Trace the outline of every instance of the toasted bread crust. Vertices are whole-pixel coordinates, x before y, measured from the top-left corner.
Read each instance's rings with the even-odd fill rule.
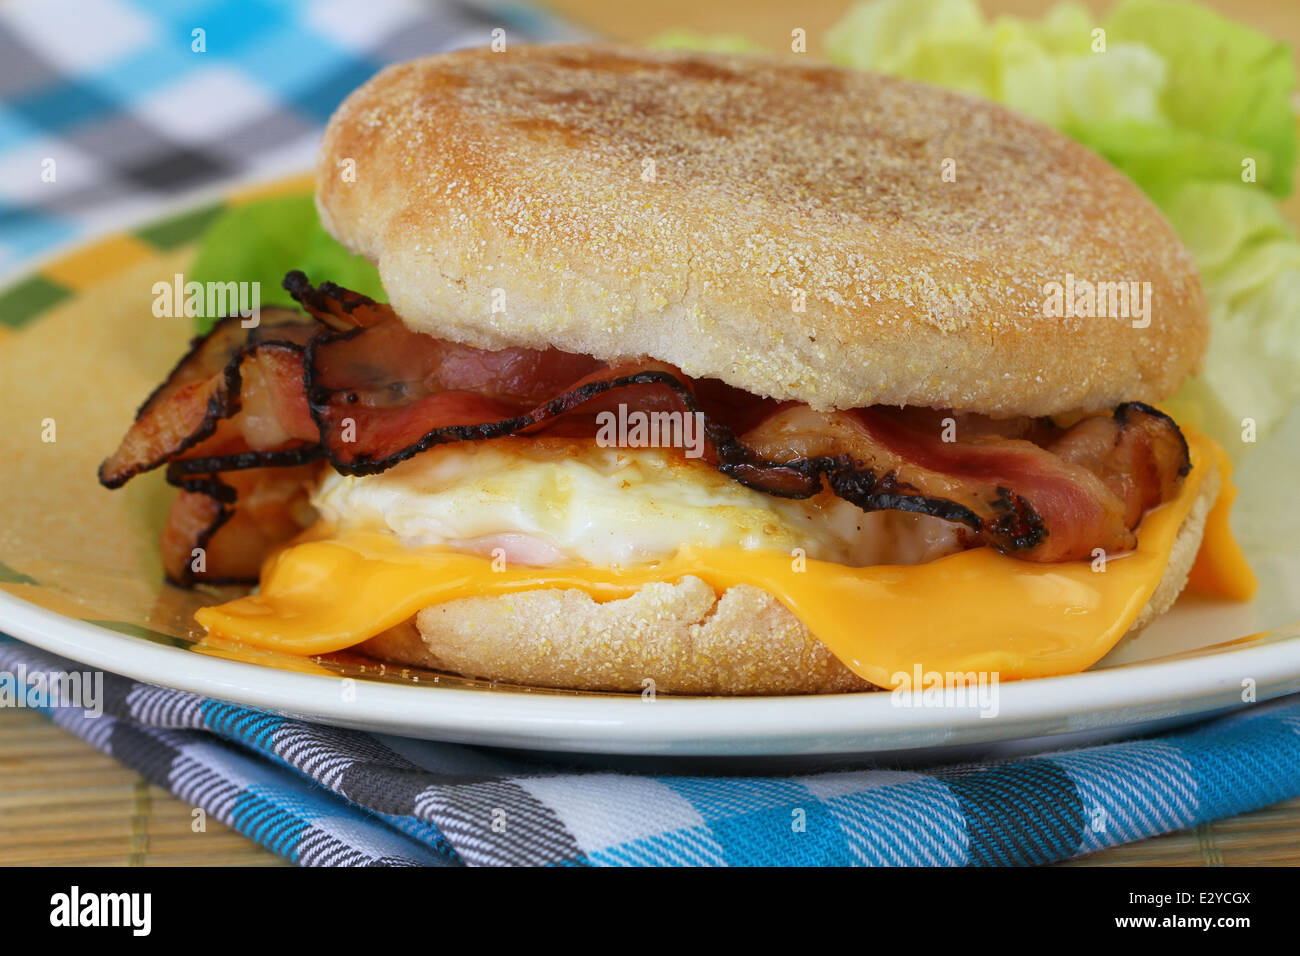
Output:
[[[826,408],[882,403],[952,408],[1007,416],[1098,410],[1125,400],[1159,401],[1198,364],[1209,334],[1205,298],[1190,258],[1154,205],[1102,158],[1042,125],[982,100],[900,79],[769,58],[617,48],[512,46],[506,53],[469,50],[389,67],[348,98],[331,120],[321,154],[316,195],[324,223],[343,243],[375,261],[394,306],[413,328],[483,347],[551,346],[608,359],[646,355],[760,394]],[[1151,282],[1149,326],[1134,329],[1132,319],[1045,316],[1045,283]]]

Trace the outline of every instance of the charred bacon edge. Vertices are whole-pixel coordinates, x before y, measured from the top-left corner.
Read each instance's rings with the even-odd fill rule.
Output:
[[[175,364],[161,383],[148,396],[136,411],[133,421],[138,421],[182,369],[215,334],[224,332],[229,324],[244,321],[243,316],[233,315],[218,319],[208,331],[191,338],[183,355]],[[273,306],[264,311],[271,312],[282,312],[289,315],[296,315],[299,321],[276,323],[269,328],[279,328],[285,326],[309,326],[311,322],[303,320],[315,318],[309,315],[302,315],[285,306]],[[259,324],[249,330],[244,345],[273,344],[296,344],[272,339],[263,340],[260,336],[269,326]]]
[[[191,544],[191,548],[207,549],[212,537],[234,516],[237,497],[236,489],[222,482],[218,476],[211,475],[204,479],[189,479],[178,484],[182,490],[207,496],[217,504],[217,513],[211,522],[199,532]],[[194,573],[191,562],[187,561],[183,564],[184,572],[179,579],[165,571],[165,579],[178,587],[191,588],[198,583],[214,585],[246,585],[257,584],[256,579],[240,578],[198,578]]]
[[[1178,476],[1181,480],[1191,471],[1190,449],[1185,436],[1173,418],[1161,410],[1141,401],[1128,401],[1120,404],[1113,410],[1112,417],[1118,426],[1115,442],[1116,446],[1122,441],[1126,427],[1129,423],[1129,410],[1136,410],[1168,424],[1180,442],[1182,462],[1179,467]]]
[[[266,451],[248,451],[227,455],[175,460],[169,463],[166,475],[168,483],[181,488],[194,475],[202,475],[264,467],[288,467],[307,464],[321,460],[325,454],[321,446],[314,444],[302,444],[291,448]]]
[[[293,269],[284,276],[281,285],[310,315],[325,325],[338,331],[346,331],[365,324],[357,321],[353,316],[355,309],[380,305],[375,300],[363,294],[328,281],[323,282],[318,286],[313,286],[304,272]]]
[[[110,478],[104,473],[109,459],[102,461],[97,474],[101,484],[110,489],[118,488],[137,475],[160,466],[213,434],[220,420],[234,413],[238,407],[237,398],[231,399],[232,393],[237,394],[242,378],[239,368],[241,357],[237,352],[217,374],[223,375],[223,381],[214,394],[209,398],[203,419],[197,429],[181,439],[172,450],[149,462],[135,463]],[[223,326],[237,317],[228,317],[215,324],[207,334],[193,338],[186,353],[167,376],[138,409],[133,422],[138,422],[151,408],[154,402],[173,382],[182,369],[197,353],[206,341]]]
[[[320,432],[322,444],[332,466],[342,474],[365,475],[380,473],[439,444],[469,440],[484,440],[512,435],[537,426],[576,409],[601,394],[620,388],[661,384],[672,389],[690,413],[698,412],[698,406],[688,386],[669,373],[653,370],[592,382],[568,391],[521,415],[488,423],[443,426],[427,432],[416,441],[379,460],[361,456],[349,462],[338,458],[331,445],[330,399],[348,389],[330,389],[315,383],[315,353],[317,345],[327,345],[353,336],[365,330],[360,328],[343,333],[322,336],[309,343],[305,364],[309,384],[308,406]],[[706,416],[706,428],[727,431],[725,427],[708,421]]]
[[[259,325],[248,337],[248,341],[233,352],[219,372],[223,379],[217,391],[209,398],[202,421],[195,430],[181,439],[172,450],[149,462],[135,463],[113,476],[106,476],[104,471],[109,459],[102,462],[97,473],[100,483],[110,489],[118,488],[137,475],[153,470],[210,437],[221,420],[232,417],[241,409],[240,394],[242,379],[240,367],[245,359],[264,347],[276,347],[302,353],[305,346],[287,339],[265,338],[258,337]],[[207,341],[228,323],[241,320],[240,316],[230,316],[219,321],[204,335],[193,338],[185,355],[173,368],[162,384],[158,386],[138,409],[133,422],[138,422],[150,409],[154,402]]]
[[[237,490],[232,486],[222,481],[217,474],[208,474],[201,477],[185,476],[173,476],[169,473],[167,477],[170,484],[184,491],[206,495],[221,504],[233,504],[237,501],[238,495]]]
[[[914,486],[900,480],[891,472],[881,475],[852,461],[847,455],[796,459],[789,462],[776,462],[759,457],[724,426],[708,423],[706,429],[717,450],[719,461],[718,470],[747,487],[778,497],[803,500],[820,492],[825,481],[836,495],[866,511],[881,510],[899,510],[925,514],[964,524],[976,531],[984,530],[984,523],[977,513],[958,503],[917,494]],[[763,480],[790,476],[802,482],[802,486],[796,490],[775,487]],[[746,477],[751,469],[759,478]]]

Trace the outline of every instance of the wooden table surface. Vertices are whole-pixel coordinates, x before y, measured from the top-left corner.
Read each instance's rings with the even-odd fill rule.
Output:
[[[193,831],[191,808],[30,710],[0,708],[0,865],[284,865],[282,859],[209,817],[204,832]],[[821,35],[847,9],[847,2],[777,2],[773,0],[659,0],[655,3],[613,3],[606,0],[553,0],[542,4],[599,34],[635,43],[669,29],[684,28],[705,32],[742,33],[776,51],[787,50],[791,29],[806,29],[810,54],[817,55]],[[1065,865],[1113,865],[1211,866],[1300,864],[1300,798],[1256,812],[1106,851]],[[1297,47],[1300,43],[1300,3],[1293,0],[1210,0],[1212,5]],[[1051,5],[1037,0],[983,0],[985,11],[1033,15]],[[1300,223],[1300,197],[1286,203],[1292,220]],[[1102,11],[1110,4],[1089,0],[1089,6]]]

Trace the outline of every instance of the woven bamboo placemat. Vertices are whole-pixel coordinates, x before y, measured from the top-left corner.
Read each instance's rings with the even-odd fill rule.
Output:
[[[192,808],[57,726],[35,710],[8,708],[0,711],[0,865],[76,865],[139,866],[162,865],[286,865],[286,861],[210,817],[202,821],[195,819]]]

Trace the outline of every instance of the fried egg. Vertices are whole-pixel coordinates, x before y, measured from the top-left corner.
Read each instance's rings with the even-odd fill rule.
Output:
[[[323,521],[339,529],[389,532],[411,548],[440,548],[505,557],[510,563],[546,566],[578,562],[614,567],[641,564],[669,557],[683,546],[777,551],[848,565],[917,563],[963,548],[960,532],[950,523],[926,516],[892,512],[866,513],[828,493],[806,500],[781,499],[743,486],[702,461],[684,458],[678,449],[606,447],[564,439],[505,438],[438,446],[375,476],[345,476],[329,470],[311,498]]]

